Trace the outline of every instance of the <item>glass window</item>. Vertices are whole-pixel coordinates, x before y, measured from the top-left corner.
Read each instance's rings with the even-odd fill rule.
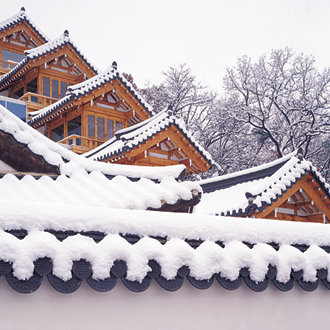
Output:
[[[121,129],[122,129],[123,123],[121,122],[116,122],[116,132]]]
[[[104,139],[104,124],[105,122],[104,118],[100,117],[98,117],[97,120],[97,138],[100,139]]]
[[[0,100],[0,105],[5,106],[5,101]]]
[[[34,79],[27,84],[27,92],[29,92],[37,94],[38,91],[37,86],[37,78]]]
[[[50,78],[44,77],[43,78],[43,95],[46,96],[50,96]]]
[[[88,115],[88,136],[93,137],[95,137],[95,117],[90,115]]]
[[[111,139],[109,138],[113,137],[113,120],[109,119],[107,119],[107,139]]]
[[[18,117],[24,121],[26,121],[26,105],[22,104],[12,103],[14,102],[8,102],[7,100],[7,106],[6,106],[9,111],[10,111]]]
[[[51,135],[52,140],[56,142],[62,140],[64,137],[64,125],[61,125],[56,128],[52,130]]]
[[[57,99],[59,96],[59,84],[58,80],[56,80],[52,79],[52,97]]]
[[[68,122],[68,136],[75,134],[77,135],[81,135],[81,116],[80,116],[73,119]]]
[[[7,50],[3,49],[2,52],[2,60],[11,62],[15,62],[12,64],[10,64],[10,68],[12,68],[14,67],[16,63],[20,62],[25,56],[26,55],[17,53]],[[3,68],[8,68],[9,66],[9,64],[3,62]]]
[[[24,92],[23,86],[21,89],[17,90],[14,94],[14,98],[17,99],[18,99],[23,96]]]
[[[62,81],[60,83],[60,96],[62,99],[65,95],[67,90],[67,83]]]

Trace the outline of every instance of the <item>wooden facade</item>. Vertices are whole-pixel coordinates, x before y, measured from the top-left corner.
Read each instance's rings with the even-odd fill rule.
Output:
[[[20,13],[24,14],[21,17],[18,15],[16,24],[8,24],[8,28],[0,30],[0,75],[4,74],[8,72],[19,62],[24,58],[24,51],[37,47],[43,44],[47,41],[44,36],[39,33],[34,26],[30,24],[28,19],[25,19],[25,11],[23,7]]]
[[[313,175],[309,173],[290,188],[280,197],[274,202],[262,211],[255,211],[253,215],[257,218],[277,219],[281,220],[309,222],[326,223],[330,223],[330,200],[328,195],[313,176]]]
[[[41,33],[29,20],[23,10],[8,24],[0,31],[1,68],[0,75],[0,93],[5,96],[26,102],[28,115],[35,116],[35,112],[55,106],[49,114],[36,121],[31,121],[33,127],[37,129],[54,141],[69,145],[71,150],[80,154],[90,151],[112,138],[117,131],[134,125],[144,121],[152,116],[152,112],[134,89],[116,69],[116,64],[102,76],[81,53],[71,41],[66,30],[62,36],[50,42]],[[200,151],[175,127],[170,127],[162,131],[155,137],[138,146],[121,157],[111,157],[102,161],[124,164],[158,166],[185,164],[188,168],[188,173],[193,173],[205,171],[210,167],[210,163]],[[115,72],[111,80],[94,85],[95,81],[104,79],[108,74],[112,74],[111,70]],[[6,56],[11,52],[17,54],[17,61],[7,61]],[[82,83],[88,92],[80,93],[78,98],[75,93]]]

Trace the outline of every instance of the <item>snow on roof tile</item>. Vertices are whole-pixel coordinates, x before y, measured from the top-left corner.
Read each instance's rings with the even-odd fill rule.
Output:
[[[189,131],[185,127],[184,122],[180,119],[164,110],[163,111],[152,117],[142,122],[127,128],[118,131],[113,138],[94,149],[84,154],[87,157],[96,160],[103,160],[110,157],[120,155],[137,147],[163,130],[173,125],[177,127],[190,142],[205,158],[211,165],[215,165],[215,163],[212,159],[211,155],[197,142]]]
[[[6,272],[9,285],[19,292],[33,292],[39,288],[43,276],[47,276],[50,283],[57,291],[69,293],[79,288],[83,279],[93,288],[98,291],[110,291],[120,278],[128,289],[137,292],[146,290],[154,278],[162,288],[171,291],[179,290],[186,278],[195,288],[208,289],[215,281],[227,289],[238,289],[243,279],[247,286],[255,291],[264,291],[271,281],[275,287],[285,291],[292,289],[294,279],[307,291],[315,290],[320,282],[330,289],[329,258],[330,227],[322,224],[293,223],[259,219],[244,219],[131,210],[125,210],[96,207],[85,207],[77,208],[73,204],[61,209],[55,204],[37,204],[25,202],[0,201],[0,248],[1,271]],[[93,239],[97,230],[104,235],[98,240]],[[135,235],[134,245],[132,238],[129,234]],[[199,240],[195,246],[194,240]]]
[[[44,136],[39,132],[28,125],[6,109],[0,105],[0,130],[11,135],[16,141],[26,145],[34,154],[42,156],[45,161],[51,165],[59,166],[60,172],[62,174],[70,176],[75,172],[88,173],[95,171],[99,171],[105,175],[111,177],[119,175],[137,179],[142,177],[157,180],[170,176],[177,178],[182,176],[185,169],[184,165],[169,166],[163,167],[152,167],[111,164],[94,161],[77,154],[56,143]]]
[[[0,23],[0,31],[5,30],[19,23],[24,21],[28,23],[44,41],[44,42],[48,42],[49,40],[48,38],[35,24],[28,16],[25,11],[25,7],[22,7],[18,14],[15,15],[1,22]]]
[[[118,175],[110,180],[99,171],[94,171],[89,174],[75,173],[68,177],[64,175],[60,175],[55,179],[46,176],[42,176],[37,179],[30,175],[24,175],[22,179],[18,179],[14,174],[5,174],[0,180],[0,201],[4,200],[19,203],[21,200],[29,203],[39,203],[43,204],[52,203],[56,204],[62,209],[69,205],[78,207],[87,206],[109,208],[132,209],[161,209],[164,204],[171,205],[176,204],[179,200],[189,201],[194,198],[192,190],[201,191],[200,187],[196,184],[191,184],[187,182],[178,183],[173,177],[164,178],[159,183],[143,178],[133,182],[126,177]]]
[[[223,176],[199,181],[203,189],[204,193],[201,201],[196,208],[196,213],[224,215],[245,215],[257,209],[262,210],[268,205],[279,198],[289,188],[308,173],[311,173],[319,182],[330,198],[330,186],[312,164],[303,158],[298,150],[288,155],[275,161],[257,167]],[[253,198],[253,202],[250,205],[248,197]]]
[[[53,104],[48,106],[41,110],[31,113],[30,112],[31,117],[30,124],[33,124],[38,121],[59,109],[59,108],[73,100],[85,95],[107,83],[115,79],[119,79],[139,102],[151,116],[154,114],[152,108],[144,99],[134,88],[126,79],[114,66],[110,66],[107,70],[93,77],[78,84],[69,87],[65,97],[61,99]]]
[[[68,31],[65,31],[61,36],[38,47],[34,48],[30,50],[26,50],[25,53],[26,57],[20,62],[12,69],[6,74],[0,77],[0,85],[7,81],[11,77],[22,68],[30,61],[36,58],[40,57],[53,51],[67,44],[71,45],[71,46],[87,65],[93,70],[96,75],[99,71],[83,54],[76,46],[72,41],[69,36]]]

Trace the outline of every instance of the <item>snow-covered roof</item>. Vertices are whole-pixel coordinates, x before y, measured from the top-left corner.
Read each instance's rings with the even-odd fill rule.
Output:
[[[115,67],[114,65],[103,72],[93,77],[78,84],[70,86],[69,87],[65,97],[41,110],[37,111],[33,113],[30,113],[31,117],[30,123],[31,125],[35,123],[49,115],[53,113],[60,108],[72,101],[92,92],[94,90],[99,88],[109,82],[118,79],[123,84],[151,116],[154,114],[152,108],[144,99]]]
[[[91,69],[97,75],[99,71],[83,54],[77,47],[70,38],[68,31],[64,31],[64,32],[61,36],[38,47],[34,48],[30,50],[26,50],[25,53],[26,57],[7,73],[0,77],[0,85],[4,83],[22,68],[29,62],[37,58],[47,54],[67,44],[71,46],[80,57]]]
[[[49,40],[48,38],[35,24],[28,16],[25,11],[25,7],[22,7],[19,12],[19,13],[1,22],[0,23],[0,31],[5,30],[15,25],[25,21],[25,22],[29,24],[33,29],[44,41],[44,42],[48,42]]]
[[[142,122],[127,128],[120,130],[115,133],[114,137],[96,148],[84,154],[87,158],[91,158],[95,160],[103,160],[115,156],[119,156],[124,153],[135,148],[171,126],[175,126],[204,158],[208,161],[210,165],[215,164],[210,154],[202,147],[185,127],[183,120],[164,110],[156,115]]]
[[[197,213],[222,215],[239,215],[239,216],[251,214],[256,210],[264,210],[267,205],[270,205],[285,193],[290,187],[307,174],[311,173],[319,183],[330,198],[330,186],[312,164],[311,162],[302,158],[301,151],[298,150],[270,163],[242,171],[226,175],[199,181],[204,193],[201,201],[196,210]]]
[[[55,203],[37,203],[8,201],[0,199],[0,270],[11,287],[20,292],[26,293],[36,291],[46,275],[51,285],[60,292],[69,293],[77,290],[84,279],[96,291],[110,291],[120,279],[128,289],[138,292],[146,290],[153,279],[163,288],[170,291],[178,290],[186,279],[196,288],[206,289],[217,283],[229,290],[237,289],[243,282],[254,291],[264,291],[271,282],[277,288],[284,291],[292,289],[295,281],[305,290],[310,291],[315,290],[321,282],[330,290],[330,257],[330,227],[324,224],[283,222],[259,219],[252,221],[248,219],[130,210],[113,209],[100,207],[82,207],[78,208],[74,205],[60,207]]]
[[[185,166],[183,165],[160,167],[136,166],[113,164],[99,162],[91,160],[79,155],[52,141],[22,121],[16,116],[0,105],[0,131],[10,135],[13,140],[28,148],[33,154],[41,156],[48,164],[58,167],[60,174],[70,176],[74,173],[81,173],[85,174],[95,171],[99,171],[108,177],[113,177],[117,175],[125,176],[134,179],[138,179],[142,177],[154,180],[158,180],[170,176],[176,178],[184,176]]]

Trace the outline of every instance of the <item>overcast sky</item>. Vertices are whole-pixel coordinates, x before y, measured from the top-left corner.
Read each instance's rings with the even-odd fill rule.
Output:
[[[120,71],[131,73],[139,87],[143,87],[147,80],[158,83],[163,79],[162,72],[181,63],[187,63],[198,78],[213,89],[220,92],[226,68],[235,64],[237,57],[246,54],[254,59],[272,49],[288,46],[299,52],[313,54],[320,69],[330,65],[330,0],[277,0],[273,1],[261,0],[164,0],[160,1],[154,0],[106,0],[58,0],[54,1],[36,0],[15,0],[7,1],[1,0],[0,21],[17,13],[22,5],[27,13],[47,36],[52,39],[60,35],[65,29],[69,30],[71,38],[87,57],[101,70],[105,69],[116,59]]]

